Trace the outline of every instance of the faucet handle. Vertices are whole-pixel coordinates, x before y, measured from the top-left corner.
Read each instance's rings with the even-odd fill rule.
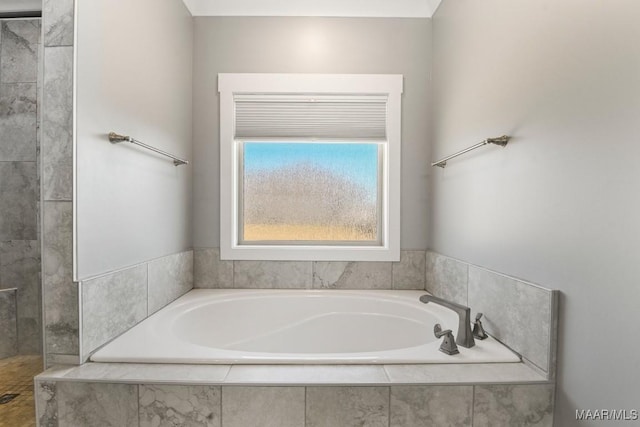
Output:
[[[449,355],[459,354],[459,352],[451,329],[443,330],[440,324],[436,324],[434,327],[434,334],[437,338],[444,337],[439,350]]]
[[[483,315],[483,313],[479,312],[476,316],[473,329],[473,336],[478,339],[483,340],[487,338],[488,336],[484,330],[482,323],[480,320]]]

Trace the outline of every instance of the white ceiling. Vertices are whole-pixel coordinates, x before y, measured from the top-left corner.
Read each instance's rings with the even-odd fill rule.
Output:
[[[193,16],[316,16],[339,17],[395,17],[426,18],[431,17],[442,0],[183,0]]]
[[[319,16],[342,17],[415,17],[420,18],[431,17],[442,0],[183,0],[193,16]],[[39,11],[42,7],[42,0],[0,0],[0,12],[9,13],[28,11]]]

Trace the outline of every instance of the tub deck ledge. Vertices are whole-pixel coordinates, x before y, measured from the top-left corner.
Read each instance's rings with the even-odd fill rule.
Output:
[[[298,386],[331,385],[343,386],[350,385],[386,386],[401,385],[441,385],[551,383],[552,381],[524,363],[439,364],[348,365],[193,365],[169,364],[102,363],[89,362],[79,366],[59,366],[50,368],[36,377],[35,382],[53,381],[121,383],[138,384],[221,385],[263,386],[268,385],[280,386],[293,385]]]

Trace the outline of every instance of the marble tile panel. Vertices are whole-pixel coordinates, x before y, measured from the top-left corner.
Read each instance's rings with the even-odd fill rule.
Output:
[[[304,261],[234,261],[234,288],[281,288],[285,289],[296,288],[311,288],[312,280],[312,263]]]
[[[45,48],[44,59],[44,86],[41,148],[42,152],[42,183],[44,200],[72,200],[72,189],[73,153],[72,146],[73,88],[73,47],[51,47]]]
[[[15,241],[0,242],[0,287],[17,287],[18,349],[18,354],[36,354],[41,353],[41,312],[40,245],[38,241],[22,240],[13,240]]]
[[[43,0],[43,20],[44,46],[69,46],[73,45],[74,37],[74,0]]]
[[[0,162],[0,240],[37,240],[37,210],[38,192],[36,162]]]
[[[172,427],[176,426],[203,427],[221,427],[221,387],[203,386],[156,385],[139,385],[139,413],[140,427]]]
[[[125,363],[96,363],[90,362],[73,368],[59,375],[54,371],[51,378],[61,380],[99,382],[111,382],[139,384],[190,384],[195,385],[218,384],[223,382],[230,369],[230,365],[196,365],[174,364],[147,364]],[[48,378],[48,371],[40,376],[44,379]]]
[[[525,427],[551,427],[553,423],[554,386],[550,384],[544,385],[496,385],[476,386],[474,394],[474,427],[510,427],[514,426]]]
[[[58,427],[58,415],[57,392],[57,385],[55,382],[39,381],[35,381],[35,395],[36,415],[37,425],[40,427]]]
[[[0,81],[3,83],[12,83],[37,82],[38,58],[40,31],[40,19],[17,19],[15,20],[3,20],[1,24],[2,40],[0,51]]]
[[[36,318],[26,318],[18,316],[18,354],[25,355],[42,354],[42,327],[40,319]]]
[[[77,286],[73,281],[72,264],[73,260],[72,247],[72,234],[73,226],[71,202],[45,202],[43,206],[43,247],[42,260],[43,292],[45,332],[45,346],[47,352],[61,354],[78,354],[79,321],[78,306],[78,291]]]
[[[58,414],[58,427],[100,426],[105,427],[138,427],[138,389],[137,385],[121,384],[66,382],[59,382],[57,386]]]
[[[0,291],[0,359],[17,355],[17,317],[16,290],[6,290]]]
[[[473,399],[473,386],[433,386],[403,386],[391,387],[391,406],[390,427],[411,427],[434,426],[471,427]]]
[[[278,365],[233,365],[225,380],[225,384],[264,385],[315,385],[326,384],[330,385],[349,384],[388,385],[388,379],[382,366],[368,365],[288,365],[284,366]]]
[[[152,314],[169,303],[181,296],[193,288],[193,251],[187,251],[153,260],[148,263],[148,315]]]
[[[233,288],[233,261],[226,261],[220,260],[220,252],[218,248],[210,248],[206,249],[194,249],[194,288]]]
[[[515,383],[532,382],[540,383],[547,382],[546,378],[530,367],[523,363],[485,363],[481,364],[427,364],[383,365],[391,383],[398,384],[429,384],[434,385],[457,384]]]
[[[313,263],[313,287],[318,289],[322,288],[337,289],[391,289],[392,285],[392,264],[389,262],[364,262],[318,261]]]
[[[306,403],[306,427],[387,427],[389,423],[389,387],[308,387]]]
[[[426,263],[426,290],[434,295],[463,305],[467,305],[468,264],[459,261],[454,259],[437,254],[433,252],[427,252]]]
[[[244,427],[248,426],[259,427],[305,427],[305,387],[246,387],[224,386],[222,390],[222,427]]]
[[[76,366],[81,363],[79,354],[58,354],[49,352],[45,354],[45,365],[48,369],[54,366]]]
[[[37,87],[35,83],[0,84],[0,134],[2,138],[0,145],[0,161],[36,161],[37,129]]]
[[[416,250],[403,250],[401,253],[400,262],[392,262],[392,283],[393,289],[425,289],[426,271],[426,251]]]
[[[88,356],[92,351],[119,335],[147,317],[147,268],[145,264],[134,267],[82,282],[82,343],[83,357]]]
[[[477,267],[469,266],[469,304],[473,311],[483,313],[483,325],[488,333],[495,337],[522,355],[545,371],[549,371],[549,357],[551,342],[551,326],[552,292],[524,282]]]

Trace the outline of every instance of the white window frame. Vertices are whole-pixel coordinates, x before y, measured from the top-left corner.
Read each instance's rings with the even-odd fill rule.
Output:
[[[269,74],[221,73],[218,77],[218,89],[220,96],[220,252],[222,260],[290,260],[313,261],[400,261],[400,192],[401,170],[401,96],[403,89],[403,75],[311,74]],[[258,94],[302,94],[387,95],[387,122],[386,126],[387,140],[384,144],[382,203],[382,230],[380,230],[382,241],[379,246],[321,245],[262,245],[238,244],[238,208],[239,204],[238,183],[238,155],[235,138],[235,107],[234,94]]]

